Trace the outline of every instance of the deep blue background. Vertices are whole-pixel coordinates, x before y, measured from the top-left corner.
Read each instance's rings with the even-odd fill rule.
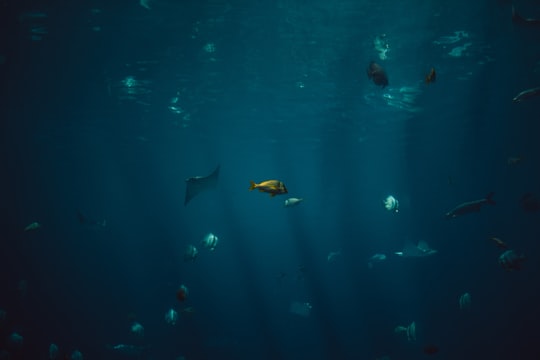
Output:
[[[123,343],[145,347],[141,359],[368,359],[421,359],[425,345],[438,345],[438,359],[539,359],[540,312],[539,213],[524,213],[518,201],[526,191],[540,195],[539,174],[540,103],[537,97],[516,105],[511,100],[519,91],[540,85],[540,29],[512,24],[510,1],[360,1],[154,0],[149,11],[136,1],[0,1],[1,47],[0,309],[7,311],[6,320],[0,323],[0,348],[16,359],[46,359],[49,343],[57,343],[63,356],[78,348],[86,359],[120,359],[108,346]],[[273,198],[248,190],[249,180],[282,179],[292,196],[306,199],[298,208],[283,208],[284,196]],[[209,174],[220,163],[219,187],[183,205],[186,177]],[[502,251],[487,239],[496,235],[528,258],[521,271],[506,273],[496,261]],[[448,221],[443,215],[459,203],[482,198],[494,190],[496,206]],[[421,239],[439,252],[429,258],[400,258],[392,254]],[[367,79],[365,69],[373,59],[387,69],[390,85],[382,90]],[[188,305],[196,310],[190,317],[182,314],[175,328],[164,322],[165,312],[172,307],[180,311]],[[417,341],[408,343],[393,327],[416,321]],[[387,60],[379,59],[372,40],[385,33],[390,47]],[[540,17],[538,2],[522,0],[514,4],[527,17]],[[295,301],[312,303],[312,314],[306,318],[291,313],[288,306]],[[401,201],[400,213],[386,212],[381,201],[391,193]],[[210,231],[221,239],[214,253],[203,248],[199,242]],[[78,223],[77,210],[94,220],[107,219],[104,230]],[[184,248],[190,243],[200,248],[200,255],[193,263],[184,263]],[[472,297],[471,311],[460,311],[457,298],[467,291]],[[461,30],[469,36],[447,46],[436,42]],[[174,295],[181,283],[190,288],[187,302],[180,304]],[[24,337],[23,348],[14,348],[6,338],[15,331]],[[129,332],[133,318],[146,328],[142,339]],[[387,260],[368,269],[368,258],[376,253],[386,253]],[[426,85],[422,80],[432,66],[437,70],[437,83]],[[448,54],[455,46],[468,46],[460,58]],[[34,220],[43,226],[32,233],[22,230]],[[512,167],[506,163],[510,156],[521,156],[524,161]],[[342,250],[335,262],[327,262],[327,253]],[[125,85],[130,76],[138,82],[131,89]],[[21,280],[28,284],[25,291],[18,290]],[[182,108],[179,114],[170,110],[172,105]]]

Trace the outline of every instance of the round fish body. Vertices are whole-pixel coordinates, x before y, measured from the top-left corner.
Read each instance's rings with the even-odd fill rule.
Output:
[[[212,233],[209,233],[204,237],[202,241],[204,246],[210,250],[211,251],[213,251],[217,245],[217,244],[219,240],[217,236]]]
[[[303,200],[302,198],[290,198],[284,201],[284,206],[286,207],[290,207],[299,205]]]
[[[379,86],[385,87],[389,84],[387,75],[383,67],[376,63],[372,61],[369,65],[367,69],[367,74],[369,79],[371,79],[374,83],[375,84]]]
[[[383,201],[384,203],[385,209],[389,211],[398,212],[399,210],[399,202],[396,198],[391,195],[390,195]]]
[[[188,245],[184,253],[184,261],[193,261],[197,258],[198,254],[198,251],[196,247],[192,245]]]

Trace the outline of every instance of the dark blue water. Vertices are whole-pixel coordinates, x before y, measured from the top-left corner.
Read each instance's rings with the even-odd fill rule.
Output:
[[[539,359],[540,245],[539,213],[533,201],[539,197],[540,97],[511,102],[520,91],[540,86],[540,27],[512,22],[510,1],[249,1],[245,0],[215,1],[5,1],[0,2],[2,29],[0,40],[1,122],[0,359],[48,359],[51,342],[59,346],[58,359],[71,358],[76,349],[87,359],[384,359]],[[218,187],[204,191],[184,206],[187,177],[209,175],[220,164]],[[511,249],[526,256],[520,270],[506,271],[497,262],[504,250],[489,238],[498,237]],[[445,213],[463,202],[484,199],[492,191],[496,205],[483,204],[480,211],[446,219]],[[250,180],[258,182],[271,179],[282,180],[290,193],[274,197],[248,189]],[[366,69],[371,60],[385,68],[390,85],[382,89],[367,78]],[[394,254],[421,241],[438,252],[428,256],[401,256]],[[520,0],[514,6],[526,18],[540,18],[540,7],[535,0]],[[399,200],[399,212],[386,211],[382,202],[390,194]],[[200,243],[208,232],[220,238],[213,252]],[[183,252],[190,243],[199,249],[198,258],[186,262]],[[415,339],[394,330],[415,323]],[[169,308],[179,312],[176,326],[164,321]],[[182,284],[190,290],[184,303],[177,300],[176,293]],[[460,309],[459,297],[470,293],[470,309]],[[288,197],[304,198],[297,207],[283,207]],[[139,353],[125,355],[111,347],[122,344]],[[426,85],[424,79],[432,67],[436,70],[436,81]],[[533,204],[524,210],[521,197],[531,192]],[[368,266],[371,255],[386,254],[386,259]],[[144,326],[144,335],[130,331],[134,321]],[[39,227],[25,231],[35,221]]]

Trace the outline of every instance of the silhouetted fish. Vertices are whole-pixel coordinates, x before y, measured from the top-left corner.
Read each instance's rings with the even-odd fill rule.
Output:
[[[540,211],[540,201],[537,196],[531,193],[527,193],[523,195],[523,196],[520,200],[520,204],[524,211],[529,212],[536,212]]]
[[[512,99],[513,102],[520,102],[527,99],[532,98],[530,97],[540,96],[540,87],[536,87],[538,88],[533,88],[525,90],[521,92]]]
[[[536,26],[540,26],[540,19],[529,18],[525,18],[516,11],[514,6],[512,4],[512,20],[513,22],[521,25]]]
[[[199,194],[205,191],[216,187],[218,182],[220,168],[219,164],[214,171],[210,175],[206,176],[197,176],[186,179],[186,188],[185,199],[184,206],[192,199]]]
[[[486,197],[486,198],[468,202],[463,203],[446,213],[446,218],[452,218],[469,213],[476,212],[480,211],[482,205],[487,204],[495,205],[496,203],[492,199],[495,193],[491,191]]]
[[[368,78],[372,80],[375,84],[380,86],[385,87],[389,84],[387,75],[383,67],[376,63],[372,61],[369,65],[367,69],[367,72]]]

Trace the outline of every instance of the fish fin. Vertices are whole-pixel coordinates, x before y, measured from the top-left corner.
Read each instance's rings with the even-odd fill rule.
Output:
[[[488,204],[494,205],[497,203],[493,200],[492,199],[495,194],[495,192],[491,192],[486,196],[486,200]]]
[[[251,191],[256,188],[256,183],[254,181],[250,181],[250,184],[249,191]]]
[[[210,175],[204,176],[197,176],[186,179],[186,188],[184,205],[187,205],[190,200],[199,194],[213,188],[217,186],[219,176],[220,166],[218,165],[214,171]]]

